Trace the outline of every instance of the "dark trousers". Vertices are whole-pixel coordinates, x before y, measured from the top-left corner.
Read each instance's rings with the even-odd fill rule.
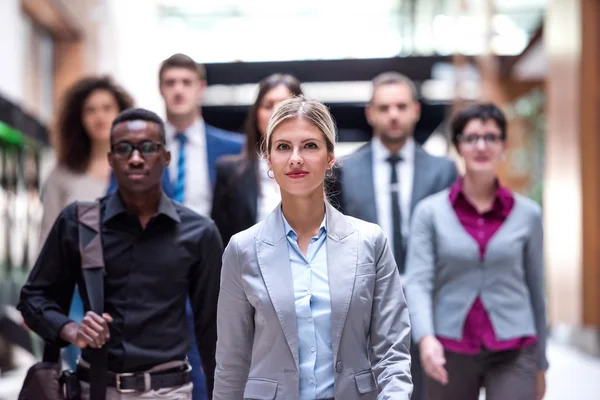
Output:
[[[192,400],[207,400],[208,398],[207,394],[206,381],[197,345],[194,324],[194,319],[193,314],[189,300],[186,303],[186,312],[190,333],[190,349],[188,353],[188,360],[192,368],[192,380],[194,388],[193,389]]]
[[[411,372],[413,384],[413,392],[410,400],[426,400],[426,391],[425,376],[420,360],[420,354],[418,345],[411,340],[410,352],[411,356]]]
[[[445,367],[448,373],[449,382],[445,386],[426,376],[428,400],[478,400],[481,387],[485,388],[486,400],[532,400],[536,399],[537,381],[537,347],[533,345],[519,350],[492,352],[485,350],[475,355],[461,354],[445,351],[446,363]]]

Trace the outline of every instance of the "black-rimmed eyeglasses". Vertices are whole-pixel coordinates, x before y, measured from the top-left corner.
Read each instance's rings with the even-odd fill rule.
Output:
[[[144,141],[137,143],[133,143],[125,141],[121,141],[111,145],[111,153],[118,157],[125,157],[129,158],[134,150],[138,150],[140,154],[144,157],[152,156],[156,155],[164,144],[159,142],[148,141]]]
[[[504,139],[500,135],[492,133],[488,133],[483,135],[473,134],[460,134],[458,137],[458,142],[473,146],[477,144],[479,140],[483,140],[486,145],[493,145],[499,143]]]

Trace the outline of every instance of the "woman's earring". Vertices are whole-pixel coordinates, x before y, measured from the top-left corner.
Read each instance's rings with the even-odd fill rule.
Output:
[[[332,178],[333,176],[333,170],[332,168],[328,168],[326,171],[325,176],[327,178]]]
[[[274,174],[272,170],[269,169],[267,172],[267,176],[272,179],[274,178]],[[270,175],[270,173],[273,173],[273,176]]]

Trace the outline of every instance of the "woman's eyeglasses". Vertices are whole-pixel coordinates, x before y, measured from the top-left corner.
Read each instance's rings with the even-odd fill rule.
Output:
[[[486,145],[493,145],[499,143],[504,139],[500,135],[492,133],[488,133],[483,135],[473,134],[461,134],[458,138],[459,142],[472,146],[476,145],[480,141],[478,140],[483,140]]]
[[[143,141],[135,144],[130,142],[125,141],[121,141],[111,146],[111,153],[118,157],[129,158],[134,150],[138,150],[143,157],[147,157],[156,155],[164,144],[159,142],[147,141]]]

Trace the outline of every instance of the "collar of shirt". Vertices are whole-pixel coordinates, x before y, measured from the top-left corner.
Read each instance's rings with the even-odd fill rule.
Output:
[[[286,219],[282,211],[282,215],[285,231],[287,236],[297,241],[298,237],[298,236]],[[327,216],[325,215],[321,223],[318,233],[313,239],[317,240],[327,233],[326,222]]]
[[[117,191],[115,191],[107,200],[105,211],[102,220],[103,223],[105,223],[118,215],[125,213],[128,211],[125,207]],[[168,217],[177,223],[182,222],[172,201],[164,192],[162,192],[157,215],[162,214]]]
[[[196,145],[205,143],[205,124],[203,118],[198,118],[200,119],[195,120],[193,124],[183,131],[191,143]],[[166,137],[167,143],[174,143],[175,135],[179,132],[170,122],[166,122],[165,126],[166,132]]]
[[[507,217],[514,203],[514,197],[511,191],[501,185],[498,179],[496,179],[496,188],[494,204],[490,212],[498,212],[502,217]],[[463,178],[461,177],[453,184],[450,190],[449,197],[451,203],[453,207],[457,207],[459,201],[465,202],[470,206],[474,208],[470,201],[466,197],[464,194]]]
[[[385,146],[378,137],[373,137],[371,143],[373,156],[373,160],[379,163],[383,162],[387,163],[387,159],[393,154]],[[399,150],[399,155],[402,159],[402,162],[412,162],[414,159],[415,147],[415,143],[413,137],[409,137],[403,147]]]

